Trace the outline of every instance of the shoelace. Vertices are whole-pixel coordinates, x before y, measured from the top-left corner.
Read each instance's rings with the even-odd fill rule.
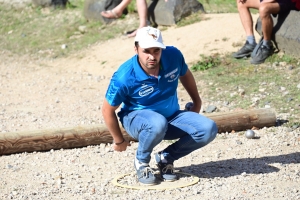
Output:
[[[147,178],[148,177],[148,173],[154,174],[154,171],[149,167],[145,167],[142,174],[144,178],[145,176]]]
[[[169,169],[172,175],[174,172],[174,168],[172,164],[167,164],[162,170],[163,173],[167,173],[167,172]]]

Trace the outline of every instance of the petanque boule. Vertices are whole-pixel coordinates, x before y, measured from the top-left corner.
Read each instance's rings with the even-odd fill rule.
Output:
[[[185,110],[190,111],[193,105],[193,103],[192,102],[188,102],[185,106]]]
[[[255,136],[255,132],[252,130],[247,130],[245,133],[245,137],[249,139],[253,139]]]

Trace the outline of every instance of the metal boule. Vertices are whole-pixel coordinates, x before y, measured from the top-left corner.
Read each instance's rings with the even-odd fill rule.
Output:
[[[249,139],[253,139],[255,136],[255,132],[252,130],[247,130],[245,134],[245,137]]]
[[[185,106],[185,110],[190,111],[193,105],[193,103],[192,102],[188,102]]]

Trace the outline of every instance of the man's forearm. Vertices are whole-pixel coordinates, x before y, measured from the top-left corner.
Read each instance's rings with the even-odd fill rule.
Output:
[[[107,128],[112,136],[114,140],[115,143],[119,143],[123,141],[123,137],[118,121],[116,116],[115,113],[111,114],[112,113],[106,113],[104,117],[105,125],[106,123]]]
[[[192,100],[194,104],[194,111],[199,112],[201,108],[202,104],[202,103],[201,99],[198,93],[197,87],[195,81],[195,80],[191,72],[188,69],[187,74],[180,78],[180,80],[181,82],[184,87],[188,93]]]
[[[106,125],[115,142],[115,143],[119,143],[123,141],[123,137],[118,121],[115,111],[120,106],[112,106],[105,100],[104,100],[102,108],[102,114]]]

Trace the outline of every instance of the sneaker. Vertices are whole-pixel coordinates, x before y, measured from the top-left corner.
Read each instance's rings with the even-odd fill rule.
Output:
[[[178,179],[177,175],[174,172],[174,170],[173,163],[163,163],[161,159],[161,152],[159,152],[155,154],[155,158],[157,166],[159,169],[161,177],[166,181],[174,181]]]
[[[158,179],[155,177],[154,172],[150,167],[149,165],[142,165],[137,169],[135,162],[134,163],[134,167],[135,167],[138,179],[139,182],[146,185],[154,185],[158,184]]]
[[[257,44],[250,44],[247,40],[246,42],[242,48],[236,52],[232,54],[233,57],[238,59],[240,58],[249,57],[254,49],[256,45]]]
[[[261,45],[258,50],[256,54],[254,55],[252,55],[252,59],[250,61],[251,64],[260,64],[264,62],[268,57],[274,53],[274,49],[272,45],[269,49],[267,46],[263,45]]]

